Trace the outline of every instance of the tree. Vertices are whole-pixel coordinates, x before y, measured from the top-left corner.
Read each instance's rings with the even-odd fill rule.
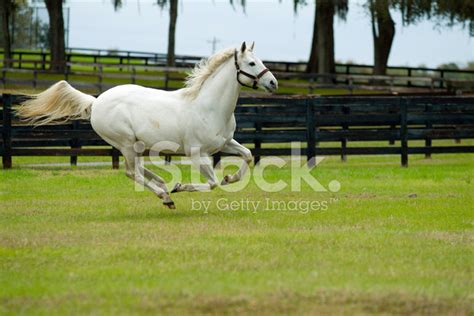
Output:
[[[178,0],[169,0],[170,9],[169,12],[170,18],[168,34],[168,40],[167,63],[167,67],[171,67],[175,65],[175,41],[176,27],[178,12]]]
[[[46,5],[49,17],[49,43],[51,55],[51,63],[50,70],[57,72],[64,72],[66,64],[65,63],[66,56],[65,51],[65,34],[64,29],[63,6],[63,0],[45,0]]]
[[[389,57],[395,34],[395,23],[392,18],[390,12],[390,0],[369,0],[369,8],[371,16],[371,21],[373,38],[374,48],[374,62],[373,75],[385,75]]]
[[[395,9],[401,12],[404,25],[413,24],[425,18],[432,19],[436,19],[437,24],[441,25],[448,21],[448,26],[460,24],[469,26],[470,35],[474,37],[474,1],[470,0],[372,0],[368,0],[367,5],[369,9],[371,17],[374,46],[374,75],[385,75],[389,56],[395,34],[395,24],[390,13],[390,9]]]
[[[470,0],[392,0],[394,5],[401,11],[404,24],[412,24],[424,18],[435,18],[438,24],[443,24],[447,21],[447,26],[461,25],[464,27],[468,27],[470,36],[474,36],[474,1]]]
[[[315,0],[315,15],[313,29],[313,33],[310,56],[307,65],[307,72],[313,72],[323,74],[328,74],[335,73],[334,23],[334,16],[337,14],[340,19],[345,19],[348,11],[348,0]],[[294,7],[295,12],[299,6],[306,5],[306,0],[294,0]]]
[[[176,28],[178,13],[178,0],[157,0],[157,3],[160,8],[163,9],[169,4],[170,8],[169,9],[169,15],[170,17],[168,33],[167,61],[167,66],[171,67],[175,65],[175,40]],[[112,0],[115,10],[121,9],[122,5],[122,0]]]
[[[12,57],[11,52],[11,43],[10,22],[10,18],[12,14],[14,4],[12,0],[0,0],[0,11],[2,35],[2,39],[4,52],[3,54],[4,62],[3,62],[5,67],[11,67],[11,61],[10,61]]]
[[[112,0],[112,1],[115,11],[119,10],[122,6],[123,5],[122,0]]]

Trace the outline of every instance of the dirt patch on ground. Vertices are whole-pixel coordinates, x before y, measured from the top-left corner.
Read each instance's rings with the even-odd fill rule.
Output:
[[[121,313],[128,313],[127,309],[135,314],[178,313],[212,315],[244,315],[248,314],[271,315],[313,315],[340,314],[361,315],[370,314],[431,315],[435,314],[450,315],[469,315],[473,313],[472,303],[467,300],[442,300],[397,293],[379,295],[375,294],[365,294],[335,291],[319,291],[312,295],[305,295],[281,292],[255,296],[246,295],[228,296],[202,296],[185,295],[171,296],[161,293],[144,293],[140,291],[131,294],[136,298],[132,304],[128,304],[125,309],[121,309]],[[69,310],[67,305],[78,303],[84,310],[79,312],[105,313],[112,312],[116,309],[108,304],[104,304],[106,300],[99,297],[93,297],[85,295],[67,295],[59,297],[33,298],[21,297],[0,299],[3,312],[26,312],[30,309],[55,314]],[[128,301],[131,293],[126,294]]]
[[[437,231],[432,231],[428,232],[422,232],[415,234],[422,238],[428,239],[432,239],[446,242],[459,244],[460,243],[470,244],[474,243],[474,235],[470,232],[457,232]]]
[[[375,314],[446,314],[466,315],[473,312],[468,302],[452,302],[430,299],[399,294],[381,295],[358,294],[345,292],[328,292],[322,291],[312,295],[302,295],[281,293],[269,295],[262,299],[243,296],[231,298],[202,298],[194,301],[195,309],[204,313],[217,314],[225,313],[246,314],[292,314],[305,315],[326,314]]]

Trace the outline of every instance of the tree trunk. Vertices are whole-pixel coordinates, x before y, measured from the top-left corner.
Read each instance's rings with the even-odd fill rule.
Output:
[[[1,29],[2,27],[3,39],[2,37],[3,42],[4,54],[3,52],[4,66],[7,68],[11,66],[11,41],[10,30],[9,25],[12,6],[11,0],[1,0],[0,6],[0,10],[2,23]]]
[[[167,67],[171,67],[175,65],[175,38],[176,26],[178,11],[178,0],[170,0],[170,17],[168,37],[168,42],[167,63]]]
[[[371,0],[371,17],[374,46],[374,64],[373,75],[386,75],[387,65],[395,33],[395,23],[390,15],[389,6],[389,0]]]
[[[313,35],[310,55],[306,70],[309,73],[317,73],[318,71],[318,53],[317,55],[318,47],[318,41],[317,24],[318,12],[317,5],[315,5],[314,23],[313,26]]]
[[[64,29],[63,6],[63,0],[45,0],[45,1],[49,16],[49,40],[51,55],[51,64],[50,69],[55,72],[64,72],[65,68],[66,55],[65,52],[65,34]]]
[[[318,59],[318,74],[335,74],[334,42],[334,25],[333,27],[335,10],[333,1],[317,0],[316,16],[317,40],[318,47],[317,51]],[[333,80],[330,77],[321,79],[324,82],[330,82]]]

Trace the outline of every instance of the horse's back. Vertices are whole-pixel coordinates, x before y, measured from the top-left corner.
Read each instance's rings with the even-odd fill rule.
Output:
[[[114,146],[125,145],[138,139],[143,141],[147,144],[158,141],[162,138],[170,137],[170,130],[176,131],[176,126],[179,119],[178,115],[181,104],[180,91],[167,92],[167,91],[147,88],[136,85],[121,85],[108,90],[99,96],[92,106],[91,119],[91,124],[96,132]],[[161,137],[160,134],[166,134]]]
[[[180,91],[168,91],[143,87],[138,85],[129,84],[117,86],[106,91],[100,95],[94,105],[102,106],[106,105],[111,107],[118,104],[127,104],[130,106],[141,106],[149,104],[157,104],[157,105],[176,102],[180,97]]]

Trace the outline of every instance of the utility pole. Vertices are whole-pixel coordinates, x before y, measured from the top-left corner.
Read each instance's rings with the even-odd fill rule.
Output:
[[[212,40],[209,40],[206,42],[212,44],[212,54],[214,54],[216,50],[216,44],[222,41],[219,40],[215,37],[214,36]]]

